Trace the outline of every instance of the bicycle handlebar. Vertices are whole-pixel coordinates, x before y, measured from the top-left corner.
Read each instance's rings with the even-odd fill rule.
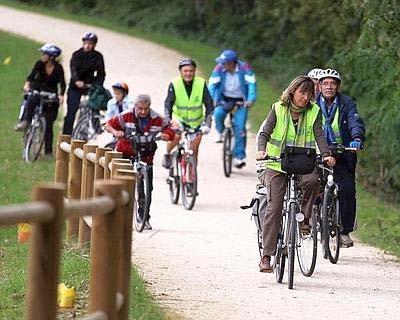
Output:
[[[34,90],[32,90],[28,92],[28,95],[38,95],[44,98],[52,99],[56,99],[57,97],[57,93],[42,91]]]

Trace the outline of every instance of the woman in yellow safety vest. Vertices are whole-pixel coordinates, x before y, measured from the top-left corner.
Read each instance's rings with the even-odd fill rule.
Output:
[[[317,144],[325,162],[330,166],[335,165],[335,159],[329,155],[329,150],[322,126],[320,108],[313,102],[314,94],[314,84],[311,78],[307,76],[299,76],[294,79],[283,93],[279,101],[273,104],[267,117],[262,124],[257,135],[256,151],[256,159],[261,160],[268,156],[280,157],[282,151],[285,146],[295,146],[315,149]],[[283,202],[286,186],[286,174],[281,168],[281,163],[267,163],[265,170],[258,171],[260,180],[267,188],[267,207],[263,225],[263,254],[259,266],[261,272],[272,272],[271,258],[275,253],[278,233],[280,225]],[[312,207],[318,192],[319,186],[318,175],[315,169],[311,174],[303,175],[301,181],[301,185],[303,192],[303,200],[302,207],[306,218],[302,227],[309,228],[308,223],[312,211]]]

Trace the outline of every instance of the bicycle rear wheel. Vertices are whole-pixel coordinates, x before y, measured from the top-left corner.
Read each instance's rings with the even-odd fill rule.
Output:
[[[84,117],[79,118],[77,125],[74,128],[72,134],[72,139],[87,141],[89,140],[89,120],[90,120],[88,116],[84,116]]]
[[[44,117],[35,115],[28,132],[27,133],[27,137],[23,155],[24,159],[27,163],[31,163],[37,160],[43,145],[46,127],[46,122]]]
[[[185,209],[190,210],[194,207],[197,195],[197,167],[195,158],[192,156],[188,156],[186,157],[182,157],[181,162],[181,191],[182,201]]]
[[[288,288],[291,289],[293,288],[294,276],[294,265],[295,261],[296,243],[296,236],[297,222],[295,218],[296,216],[297,211],[298,213],[297,207],[293,202],[290,206],[289,216],[288,239],[287,243],[288,245]]]
[[[338,261],[340,248],[340,223],[338,209],[339,209],[338,200],[333,193],[332,189],[328,189],[324,194],[324,196],[321,214],[322,222],[322,231],[323,243],[325,251],[331,263],[335,264]]]
[[[223,165],[224,173],[226,177],[229,177],[232,171],[232,131],[229,127],[224,130],[223,137]]]
[[[142,232],[144,228],[146,222],[149,216],[150,198],[150,192],[151,192],[148,173],[147,168],[142,168],[137,174],[135,195],[134,216],[134,222],[135,228],[138,232]]]
[[[317,255],[317,220],[315,212],[312,213],[310,228],[311,228],[309,233],[305,233],[299,232],[299,245],[295,248],[297,248],[297,255],[300,268],[303,275],[309,277],[313,274],[315,267]]]
[[[169,189],[170,199],[172,204],[177,204],[179,199],[180,189],[180,184],[179,165],[179,161],[177,153],[176,152],[171,155],[171,165],[169,171],[169,175],[167,179],[167,183],[169,184]]]

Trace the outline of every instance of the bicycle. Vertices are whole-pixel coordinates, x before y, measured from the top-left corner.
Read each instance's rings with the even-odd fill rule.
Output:
[[[57,102],[58,100],[57,94],[43,91],[32,90],[28,94],[28,96],[40,96],[40,101],[35,110],[29,127],[23,136],[24,146],[22,155],[24,160],[28,163],[31,163],[37,160],[43,145],[45,136],[46,128],[46,120],[43,111],[44,104],[51,104]]]
[[[243,102],[239,101],[234,103],[233,109],[229,113],[229,118],[228,123],[225,128],[222,134],[223,144],[223,164],[224,174],[226,177],[230,177],[232,170],[232,164],[234,141],[234,125],[233,116],[235,112],[238,107],[243,105]]]
[[[171,154],[171,164],[167,181],[169,188],[170,199],[173,204],[177,204],[179,200],[179,195],[181,195],[183,205],[186,210],[191,210],[194,206],[197,195],[197,162],[195,158],[193,150],[189,147],[191,141],[195,140],[201,132],[199,128],[185,128],[183,132],[183,137],[175,149]]]
[[[155,141],[161,140],[158,132],[154,134],[150,134],[147,132],[141,135],[136,132],[135,128],[128,127],[125,131],[125,137],[129,139],[131,142],[132,147],[135,152],[134,156],[131,158],[133,169],[136,174],[136,188],[135,193],[134,216],[134,222],[135,228],[138,232],[142,232],[145,226],[145,222],[148,221],[151,202],[152,182],[152,167],[142,160],[145,153],[155,151],[156,147]]]
[[[329,259],[331,263],[336,264],[339,258],[340,246],[341,248],[340,238],[341,224],[339,208],[339,201],[338,197],[340,190],[338,185],[334,180],[334,168],[331,169],[324,166],[320,160],[317,166],[322,170],[321,175],[321,180],[324,186],[323,192],[320,196],[319,205],[316,210],[319,223],[319,231],[321,235],[321,242],[323,250],[323,257]],[[347,148],[342,145],[333,145],[331,148],[331,153],[336,154],[346,152],[352,152],[357,150],[353,148]]]
[[[103,117],[98,110],[94,110],[88,106],[89,92],[92,87],[89,83],[84,86],[87,90],[81,99],[79,107],[79,117],[75,126],[72,133],[72,138],[80,140],[87,141],[94,139],[94,137],[102,132],[102,128],[101,124]]]

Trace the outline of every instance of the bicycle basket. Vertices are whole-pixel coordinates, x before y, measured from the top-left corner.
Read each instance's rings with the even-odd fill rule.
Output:
[[[296,174],[300,175],[309,174],[314,171],[316,160],[316,153],[315,149],[298,147],[290,146],[286,146],[283,151],[281,155],[281,166],[282,170],[289,174]]]
[[[101,85],[93,85],[89,91],[89,98],[87,102],[87,104],[91,109],[98,110],[107,110],[107,104],[108,102],[112,97],[111,93]]]

